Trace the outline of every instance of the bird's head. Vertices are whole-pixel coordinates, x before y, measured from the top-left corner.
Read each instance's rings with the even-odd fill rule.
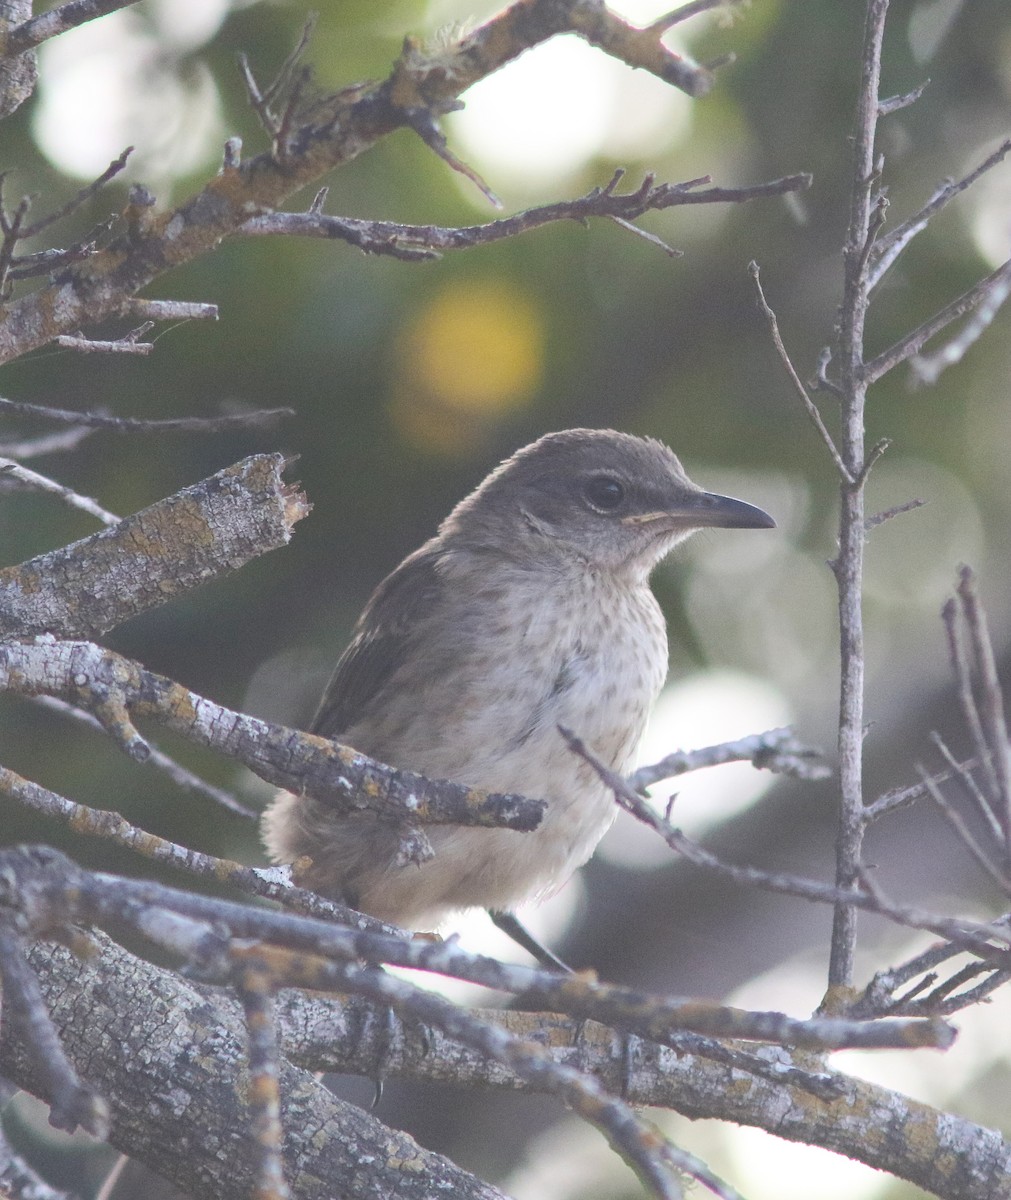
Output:
[[[702,527],[769,528],[776,524],[763,510],[742,501],[704,491],[689,480],[675,454],[663,443],[610,430],[573,429],[546,435],[509,457],[451,512],[440,533],[461,543],[500,550],[520,559],[529,556],[580,561],[594,569],[644,577],[680,541]]]

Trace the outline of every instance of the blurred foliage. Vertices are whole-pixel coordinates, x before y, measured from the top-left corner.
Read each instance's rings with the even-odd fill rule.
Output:
[[[0,392],[10,398],[155,418],[290,404],[298,416],[275,431],[209,437],[93,435],[73,454],[39,460],[37,468],[125,514],[254,451],[279,448],[300,458],[287,474],[302,481],[315,507],[287,549],[114,633],[113,645],[222,702],[293,723],[306,718],[368,592],[504,454],[552,428],[607,425],[668,439],[701,484],[735,490],[776,514],[782,532],[759,550],[731,532],[702,538],[657,575],[656,589],[669,614],[674,670],[732,663],[778,683],[801,719],[800,734],[830,744],[834,702],[834,597],[825,561],[834,552],[835,484],[826,456],[785,379],[753,300],[746,264],[754,258],[801,376],[807,377],[830,336],[841,283],[840,249],[849,198],[849,137],[863,5],[756,0],[729,26],[705,17],[678,34],[701,61],[734,51],[711,95],[694,103],[688,128],[642,161],[596,157],[552,186],[526,192],[528,204],[580,194],[624,166],[633,187],[647,170],[672,181],[708,174],[728,186],[811,170],[815,186],[796,201],[672,209],[640,223],[685,253],[676,260],[613,224],[561,225],[424,265],[368,257],[335,241],[239,240],[157,282],[157,295],[219,303],[221,322],[159,329],[157,351],[147,360],[43,350],[6,368]],[[1005,313],[966,359],[930,390],[910,391],[900,370],[872,390],[867,436],[894,443],[871,484],[870,505],[883,509],[918,495],[929,504],[874,533],[868,581],[870,715],[876,720],[946,675],[938,612],[958,560],[972,558],[1001,641],[1011,623],[1009,413],[1011,346]],[[885,176],[896,222],[925,201],[941,179],[973,167],[1007,131],[1011,89],[1011,9],[1006,0],[894,0],[882,88],[897,95],[931,77],[922,101],[884,121]],[[5,764],[83,802],[115,808],[155,832],[253,861],[256,836],[122,759],[102,738],[0,697],[0,747]],[[178,178],[137,147],[146,178],[165,206],[191,194],[213,170],[222,139],[240,133],[248,155],[264,147],[234,64],[238,50],[267,78],[297,38],[308,3],[236,3],[201,39],[170,36],[188,5],[146,4],[115,18],[149,39],[181,105],[193,79],[214,81],[220,122],[202,160]],[[1007,256],[1011,171],[1006,164],[934,222],[882,284],[867,335],[870,350],[884,348]],[[418,223],[471,224],[495,217],[479,193],[403,130],[330,178],[329,212]],[[321,89],[384,76],[406,32],[424,33],[467,13],[413,1],[313,0],[319,19],[309,51]],[[50,65],[43,55],[43,90],[0,130],[0,167],[9,170],[7,196],[34,193],[37,213],[58,206],[80,186],[40,153],[34,138]],[[91,531],[90,523],[48,497],[4,495],[0,504],[0,560],[12,563]],[[125,187],[115,183],[58,231],[67,241],[124,204]],[[65,836],[5,811],[0,840]],[[218,781],[236,783],[234,770],[185,746],[165,746]],[[75,845],[78,858],[136,872],[126,857]],[[510,196],[515,183],[476,161],[492,188]],[[0,442],[28,431],[31,423],[0,418]],[[182,131],[187,121],[156,110],[145,117]],[[821,397],[828,425],[835,424],[831,397]]]

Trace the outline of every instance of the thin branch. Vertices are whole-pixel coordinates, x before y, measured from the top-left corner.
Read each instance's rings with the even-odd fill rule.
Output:
[[[130,6],[138,0],[73,0],[25,21],[10,32],[4,51],[5,56],[13,56],[36,47],[44,41],[101,16]]]
[[[317,23],[317,14],[311,12],[304,22],[297,41],[282,63],[273,81],[262,90],[262,100],[268,104],[279,97],[283,92],[290,89],[296,80],[298,69],[307,50]]]
[[[898,516],[924,506],[927,502],[922,499],[914,499],[904,502],[877,513],[865,519],[865,532],[870,532],[877,527]]]
[[[452,151],[432,112],[426,107],[408,107],[403,110],[408,124],[426,145],[453,170],[472,182],[493,207],[499,209],[503,208],[502,202],[478,173]]]
[[[868,385],[875,382],[897,366],[916,355],[926,343],[954,321],[991,299],[995,288],[1001,290],[1011,275],[1011,258],[998,268],[914,329],[867,363],[863,369],[863,378]]]
[[[936,732],[931,732],[931,739],[952,769],[948,774],[957,779],[961,783],[963,791],[986,826],[989,834],[998,845],[1001,838],[1001,827],[993,811],[975,777],[973,770],[980,765],[980,759],[974,758],[961,762],[957,761],[945,742]],[[934,778],[937,783],[943,782],[938,776]]]
[[[774,346],[795,389],[805,407],[807,414],[823,441],[839,473],[843,479],[852,484],[854,480],[822,418],[820,413],[798,375],[782,340],[774,310],[769,306],[761,284],[759,268],[756,262],[752,260],[747,267],[754,283],[760,310],[766,319]]]
[[[1009,740],[1001,690],[985,610],[980,602],[971,568],[962,567],[957,590],[965,621],[969,631],[981,696],[980,715],[989,754],[989,762],[995,787],[994,802],[995,813],[1002,831],[1001,847],[1005,871],[1011,870],[1011,765],[1009,761]]]
[[[74,335],[58,335],[52,341],[61,348],[73,350],[82,353],[101,353],[146,356],[153,352],[154,343],[138,341],[131,333],[118,340],[97,340],[86,337],[81,334]]]
[[[668,1200],[683,1200],[683,1192],[671,1172],[667,1158],[721,1196],[734,1196],[699,1161],[670,1147],[653,1127],[645,1125],[624,1102],[607,1094],[595,1079],[554,1061],[544,1047],[520,1040],[500,1026],[479,1020],[458,1005],[372,966],[349,963],[331,963],[278,947],[258,946],[247,952],[238,947],[229,956],[241,962],[248,954],[267,965],[274,986],[294,986],[355,992],[397,1012],[439,1027],[455,1039],[514,1069],[520,1077],[547,1091],[560,1095],[579,1115],[604,1132],[613,1147],[636,1172],[653,1195]]]
[[[248,1040],[248,1061],[250,1080],[247,1092],[254,1144],[258,1160],[256,1167],[257,1180],[252,1200],[290,1200],[291,1194],[285,1179],[282,1155],[283,1134],[279,1086],[279,1059],[272,1000],[272,977],[267,965],[254,950],[241,956],[233,971],[231,982],[243,1006]]]
[[[200,777],[148,742],[149,754],[146,761],[166,774],[175,785],[185,790],[205,797],[233,814],[249,820],[255,819],[257,814],[236,798],[232,792],[215,786]],[[95,730],[102,731],[104,727],[92,714],[56,698],[47,696],[37,696],[34,701],[37,706],[59,714]]]
[[[890,97],[879,101],[878,106],[878,114],[879,118],[908,107],[918,101],[931,82],[927,79],[907,93]]]
[[[702,187],[711,181],[708,176],[676,184],[655,184],[651,174],[633,192],[617,193],[615,189],[625,173],[618,170],[606,186],[595,188],[580,198],[540,206],[481,225],[455,228],[410,225],[326,215],[316,201],[305,213],[268,212],[248,219],[238,232],[245,236],[306,236],[343,240],[367,253],[387,255],[406,261],[431,259],[444,250],[468,249],[513,237],[554,222],[570,220],[582,223],[594,217],[630,222],[647,212],[694,204],[742,203],[805,190],[812,184],[809,174],[793,175],[765,183],[737,188]]]
[[[696,750],[674,752],[655,764],[639,767],[627,780],[637,792],[658,782],[696,770],[732,762],[749,761],[758,769],[764,769],[798,778],[816,780],[828,777],[831,773],[829,768],[816,760],[822,757],[822,751],[799,742],[791,728],[781,728]]]
[[[743,7],[749,0],[692,0],[692,1],[653,20],[646,28],[653,33],[662,34],[677,24],[703,13],[719,8]]]
[[[103,508],[94,500],[76,493],[72,489],[11,460],[0,458],[0,486],[6,481],[12,481],[22,487],[46,493],[57,497],[68,506],[86,513],[100,521],[107,526],[113,526],[119,523],[119,517]]]
[[[216,176],[199,192],[171,211],[157,212],[141,189],[133,188],[125,214],[125,230],[83,264],[71,264],[52,284],[9,305],[0,335],[0,361],[6,361],[120,313],[125,298],[139,293],[162,273],[204,255],[243,227],[252,213],[276,210],[293,194],[359,154],[391,132],[411,123],[413,113],[421,109],[436,117],[450,109],[465,90],[537,44],[564,32],[572,32],[632,67],[643,69],[692,95],[702,94],[712,83],[712,73],[665,47],[657,34],[629,25],[597,0],[524,0],[524,4],[510,6],[450,45],[441,44],[429,53],[410,39],[385,80],[348,88],[307,105],[302,124],[291,131],[289,152],[281,164],[272,152],[248,159]]]
[[[14,414],[39,418],[47,421],[95,429],[103,429],[121,433],[164,433],[187,432],[205,433],[228,432],[237,428],[269,426],[285,418],[296,415],[292,408],[280,408],[222,415],[218,417],[201,417],[158,419],[113,416],[105,413],[69,410],[0,398],[0,408]]]
[[[572,731],[559,726],[559,731],[571,750],[590,765],[604,784],[612,791],[619,806],[659,834],[671,849],[695,865],[736,884],[824,903],[874,912],[904,926],[928,930],[958,943],[961,948],[985,957],[994,956],[1002,961],[1010,957],[1011,937],[1000,927],[946,917],[909,906],[898,905],[886,899],[879,889],[872,887],[862,869],[858,868],[854,887],[847,889],[792,875],[772,872],[725,862],[687,837],[651,807],[624,779],[601,762]]]
[[[843,253],[844,279],[838,338],[839,384],[842,392],[840,453],[849,474],[840,485],[839,553],[834,565],[838,594],[840,657],[839,727],[840,798],[836,853],[836,886],[845,891],[854,888],[859,877],[864,821],[863,778],[864,696],[864,642],[862,596],[864,543],[866,539],[864,414],[867,382],[864,371],[864,331],[869,298],[868,261],[876,231],[883,219],[883,199],[876,191],[880,168],[875,152],[882,42],[889,0],[869,0],[866,12],[861,61],[861,79],[856,106],[849,219]],[[856,906],[842,902],[835,907],[828,975],[830,989],[852,985],[856,936]]]
[[[865,821],[869,823],[925,797],[928,793],[925,784],[920,783],[893,789],[883,794],[865,807],[864,814]],[[963,770],[967,773],[978,764],[978,760],[972,759],[960,764],[947,752],[947,757],[952,769],[934,774],[930,778],[937,785],[950,781],[958,772]]]
[[[92,435],[95,431],[85,427],[77,427],[49,434],[26,438],[19,441],[0,443],[0,458],[15,459],[19,461],[57,453],[72,451],[84,440]]]
[[[990,326],[1011,292],[1011,259],[1001,277],[990,285],[959,333],[945,346],[929,355],[918,355],[910,359],[914,383],[933,385],[945,369],[960,362],[968,351]]]
[[[934,783],[929,774],[921,764],[916,764],[916,768],[927,791],[954,831],[959,839],[982,869],[1005,895],[1011,895],[1011,879],[995,865],[977,841],[961,816],[947,800],[940,788]]]
[[[942,617],[948,642],[949,658],[955,679],[958,699],[966,726],[977,752],[977,760],[989,785],[990,797],[980,794],[983,804],[981,811],[990,827],[994,837],[999,841],[1004,833],[999,819],[993,808],[992,797],[997,791],[997,782],[990,756],[990,750],[982,724],[978,707],[973,693],[971,664],[968,656],[963,629],[958,619],[958,602],[953,598],[945,602],[942,608]]]
[[[52,225],[70,215],[83,205],[113,178],[124,170],[128,159],[134,148],[129,145],[97,178],[80,190],[60,208],[24,228],[21,233],[21,238],[31,238],[37,236]],[[15,30],[11,37],[15,39],[19,30]]]
[[[957,181],[947,180],[935,191],[927,203],[898,226],[877,240],[871,252],[871,262],[876,272],[875,281],[880,278],[882,262],[894,262],[896,246],[905,246],[911,238],[924,229],[931,218],[941,211],[950,201],[974,184],[981,176],[1000,163],[1011,151],[1011,138],[1008,138],[974,169]],[[925,83],[906,97],[897,97],[898,101],[914,102],[925,87]]]
[[[611,217],[612,223],[661,250],[670,258],[679,258],[684,256],[684,252],[672,247],[658,236],[637,226],[631,222],[618,217]]]
[[[129,302],[124,311],[124,315],[135,317],[148,321],[159,321],[218,320],[219,310],[217,304],[174,300],[135,298]]]
[[[233,939],[255,939],[293,954],[302,953],[337,963],[387,964],[446,975],[518,995],[526,1006],[537,1005],[577,1017],[599,1020],[664,1044],[681,1032],[792,1045],[809,1049],[947,1047],[955,1032],[941,1020],[899,1020],[870,1024],[820,1015],[803,1021],[777,1012],[751,1012],[695,999],[653,995],[622,986],[598,982],[590,972],[564,975],[552,970],[507,963],[462,950],[453,939],[443,942],[385,934],[168,888],[160,884],[85,871],[49,847],[18,847],[0,851],[0,903],[27,913],[38,931],[74,923],[119,929],[126,923],[171,950],[174,925],[164,923],[172,914],[207,925],[208,933],[200,967],[211,971],[222,949],[222,929]],[[985,926],[986,935],[1006,943],[1011,936],[1006,928]],[[161,935],[151,926],[157,920]]]
[[[876,973],[859,998],[844,1009],[848,1015],[870,1019],[905,1011],[916,996],[936,982],[936,968],[965,952],[963,948],[947,942],[942,942],[915,956],[904,963]],[[1006,972],[998,971],[990,963],[974,960],[970,965],[978,972],[992,972],[996,976],[1005,976]],[[904,997],[896,999],[894,994],[899,988],[920,976],[926,976]],[[956,1011],[955,1006],[948,1006],[948,1011]],[[1006,925],[1008,918],[1006,914],[1002,920]]]

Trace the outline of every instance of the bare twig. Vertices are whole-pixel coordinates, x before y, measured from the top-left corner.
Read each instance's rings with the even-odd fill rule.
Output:
[[[219,310],[217,304],[171,300],[155,300],[143,298],[133,298],[125,310],[125,315],[136,317],[148,321],[157,321],[218,320]]]
[[[878,116],[882,117],[910,106],[918,101],[931,81],[927,79],[907,93],[886,98],[879,101],[878,108]]]
[[[73,450],[84,440],[92,435],[95,430],[80,426],[44,435],[30,437],[17,441],[0,444],[0,458],[15,459],[19,461],[36,457]]]
[[[858,999],[845,1007],[848,1015],[872,1018],[906,1011],[924,989],[933,986],[937,982],[936,968],[963,954],[963,948],[948,942],[941,942],[899,965],[877,972]],[[973,960],[970,965],[975,973],[985,973],[1001,981],[1008,974],[983,961]],[[895,995],[899,987],[923,976],[904,997],[896,999]],[[956,1005],[947,1005],[946,1012],[956,1011]],[[1002,920],[1007,923],[1007,915]]]
[[[794,387],[800,398],[810,419],[826,446],[839,473],[843,479],[851,483],[853,479],[835,444],[817,408],[795,370],[781,337],[776,316],[766,299],[761,283],[759,268],[756,262],[752,261],[748,266],[756,291],[759,307],[767,322],[774,346]]]
[[[307,105],[304,121],[290,132],[289,151],[282,164],[272,152],[247,159],[212,178],[200,192],[171,211],[157,212],[144,189],[134,188],[125,213],[125,230],[82,264],[71,264],[48,286],[9,305],[0,334],[0,361],[6,361],[120,313],[125,299],[140,292],[163,272],[200,257],[240,230],[253,213],[275,211],[289,197],[362,152],[395,129],[410,124],[411,113],[421,110],[436,117],[452,108],[462,92],[535,45],[564,32],[572,32],[632,67],[640,68],[693,95],[701,95],[713,82],[710,72],[664,46],[658,34],[633,27],[596,0],[526,0],[521,6],[512,5],[457,40],[428,54],[410,39],[385,81],[354,86]],[[264,96],[254,80],[250,80],[252,96]]]
[[[119,523],[119,517],[103,508],[93,499],[86,497],[55,481],[9,459],[0,459],[0,485],[5,481],[11,481],[22,487],[39,491],[56,496],[70,507],[77,509],[94,517],[107,526],[113,526]]]
[[[1011,259],[999,277],[992,281],[965,323],[961,331],[946,345],[932,354],[914,356],[911,360],[913,378],[916,383],[934,384],[945,369],[959,362],[990,325],[1011,293]]]
[[[272,1002],[273,980],[268,966],[254,950],[241,956],[235,964],[231,981],[243,1007],[247,1031],[250,1084],[247,1092],[254,1144],[257,1156],[257,1181],[252,1200],[290,1200],[291,1193],[286,1183],[281,1153],[283,1140],[280,1097],[278,1085],[279,1075],[278,1049]]]
[[[169,888],[161,884],[84,871],[58,852],[44,847],[18,847],[0,851],[0,905],[27,912],[39,931],[74,923],[122,929],[124,922],[175,950],[149,923],[156,920],[163,931],[171,914],[207,925],[207,952],[199,960],[210,971],[221,948],[222,932],[230,939],[254,939],[290,954],[307,954],[334,963],[388,964],[442,974],[517,994],[525,1005],[538,1005],[581,1018],[600,1020],[664,1044],[683,1031],[816,1049],[944,1047],[952,1043],[954,1032],[944,1021],[900,1020],[870,1024],[819,1015],[803,1021],[777,1012],[751,1012],[695,999],[647,994],[626,987],[598,982],[591,974],[562,975],[552,970],[506,963],[462,950],[453,939],[443,942],[385,934]],[[1009,940],[1008,930],[987,925],[987,933],[996,940]]]
[[[978,166],[957,181],[947,180],[934,193],[924,206],[891,231],[878,239],[871,252],[871,263],[875,270],[875,283],[880,277],[882,264],[894,261],[896,246],[905,246],[913,236],[925,229],[931,218],[939,212],[953,199],[972,185],[980,177],[1002,161],[1011,150],[1011,138],[1007,138]],[[914,102],[927,84],[923,84],[907,96],[894,98],[898,101]]]
[[[403,109],[408,124],[428,147],[452,169],[462,175],[475,185],[493,207],[501,210],[503,203],[477,172],[451,151],[434,115],[427,107],[410,107]]]
[[[914,498],[867,517],[865,521],[865,531],[869,533],[875,528],[900,515],[914,510],[925,505],[926,501]]]
[[[999,291],[1011,276],[1011,259],[998,268],[892,345],[867,363],[863,369],[863,378],[867,384],[872,384],[903,362],[917,354],[926,343],[954,321],[992,298],[995,287]]]
[[[810,780],[826,778],[831,773],[826,764],[816,761],[822,757],[821,751],[800,742],[791,728],[780,728],[702,749],[672,753],[656,764],[640,767],[627,780],[635,790],[640,791],[660,781],[699,769],[732,762],[749,761],[757,768]]]
[[[79,191],[60,208],[27,226],[22,230],[21,237],[26,238],[36,237],[47,228],[73,213],[125,168],[128,159],[133,150],[131,146],[126,148],[118,158],[112,161],[105,171],[94,180]],[[11,36],[16,38],[18,30]]]
[[[839,594],[840,656],[839,749],[840,771],[840,804],[836,851],[836,885],[844,891],[853,888],[859,877],[864,821],[863,785],[864,687],[864,647],[862,589],[865,530],[865,478],[864,413],[867,383],[864,370],[864,330],[869,299],[868,262],[875,232],[882,218],[881,198],[875,194],[879,170],[874,148],[878,116],[881,49],[889,0],[869,0],[866,13],[853,145],[852,186],[848,227],[843,251],[844,279],[838,342],[839,384],[842,396],[840,452],[849,476],[841,481],[839,553],[833,565]],[[829,968],[829,987],[849,987],[852,981],[856,936],[856,907],[842,902],[835,908]]]
[[[150,354],[154,348],[154,343],[139,341],[129,334],[117,340],[96,340],[79,334],[75,335],[59,335],[52,340],[57,346],[83,353],[106,353],[145,356]]]
[[[981,765],[979,759],[972,758],[964,762],[957,761],[945,742],[936,732],[931,732],[931,739],[951,768],[950,772],[946,773],[960,782],[965,794],[986,826],[989,834],[995,843],[999,844],[1001,837],[1001,827],[973,773],[974,769]],[[935,781],[939,783],[943,781],[939,776],[935,776]]]
[[[670,1172],[668,1158],[721,1196],[732,1196],[699,1161],[667,1145],[657,1131],[645,1125],[623,1101],[608,1095],[595,1079],[554,1061],[543,1047],[518,1039],[501,1026],[481,1021],[466,1010],[429,991],[424,991],[373,966],[320,961],[276,947],[257,947],[249,953],[270,964],[274,986],[300,986],[353,991],[401,1013],[443,1029],[455,1039],[514,1069],[520,1076],[545,1090],[562,1096],[577,1113],[605,1133],[615,1150],[632,1166],[653,1195],[671,1200],[683,1200],[683,1193],[675,1177]],[[246,957],[240,948],[232,956]]]
[[[916,768],[928,793],[949,823],[959,839],[979,865],[1006,895],[1011,895],[1011,879],[998,867],[992,862],[987,854],[977,841],[961,816],[947,800],[943,793],[921,764],[916,764]]]
[[[71,0],[71,1],[45,12],[24,22],[11,31],[3,54],[13,56],[35,47],[48,39],[101,16],[129,6],[138,0]]]
[[[266,426],[296,414],[294,409],[286,408],[260,410],[205,418],[201,417],[158,419],[113,416],[105,413],[83,412],[9,400],[0,398],[0,408],[14,414],[39,418],[47,421],[95,429],[102,429],[123,433],[163,433],[188,432],[205,433],[226,432],[238,428]]]
[[[988,751],[987,768],[994,785],[993,806],[1002,832],[1001,849],[1005,871],[1011,870],[1011,771],[1007,725],[1004,712],[1003,701],[985,611],[979,599],[972,570],[963,566],[957,590],[963,615],[971,641],[980,694],[980,720]]]
[[[655,19],[646,27],[650,32],[662,34],[677,24],[708,11],[718,8],[730,8],[736,6],[742,6],[748,0],[690,0],[692,1]]]
[[[925,797],[928,793],[925,784],[920,783],[893,789],[883,794],[866,806],[864,812],[865,820],[869,823]],[[938,785],[949,781],[959,772],[964,770],[967,774],[978,764],[978,760],[972,758],[965,763],[957,763],[949,752],[946,756],[951,766],[950,770],[937,773],[931,776],[932,781]]]
[[[901,925],[930,931],[956,942],[961,948],[984,957],[994,957],[1002,962],[1011,958],[1011,936],[999,927],[951,918],[891,902],[869,881],[862,867],[858,868],[854,887],[847,889],[792,875],[772,872],[725,862],[687,837],[664,817],[660,817],[626,780],[603,764],[572,731],[559,726],[559,731],[571,750],[591,765],[598,776],[613,793],[619,806],[659,834],[672,849],[695,865],[736,884],[838,906],[844,905],[877,913]]]
[[[166,774],[176,786],[205,797],[236,815],[252,820],[257,814],[237,799],[233,793],[209,783],[161,751],[149,742],[150,753],[146,761]],[[102,725],[92,714],[56,698],[45,696],[37,696],[34,701],[38,706],[76,721],[92,729],[102,731]]]
[[[942,606],[942,617],[948,642],[949,656],[956,684],[958,698],[965,724],[977,752],[977,759],[989,785],[990,797],[981,792],[978,797],[982,802],[981,810],[995,838],[999,840],[1003,832],[1001,824],[992,806],[992,798],[997,786],[992,763],[990,761],[990,750],[981,721],[972,686],[972,670],[965,643],[965,634],[958,619],[959,611],[957,599],[951,598]]]
[[[595,188],[581,198],[544,205],[482,225],[455,228],[407,225],[323,214],[318,196],[306,213],[275,212],[260,214],[246,221],[238,232],[247,236],[295,235],[344,240],[368,253],[389,255],[406,261],[431,259],[441,251],[473,248],[517,235],[557,221],[573,220],[581,223],[596,216],[628,223],[645,213],[684,205],[718,203],[741,203],[804,190],[811,184],[811,177],[803,174],[789,176],[766,183],[738,188],[702,187],[710,182],[709,176],[675,184],[656,184],[650,175],[633,192],[619,193],[615,190],[625,173],[619,169],[606,186]]]

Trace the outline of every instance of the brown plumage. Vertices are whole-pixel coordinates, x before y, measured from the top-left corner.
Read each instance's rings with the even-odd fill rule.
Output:
[[[577,429],[547,435],[506,460],[449,514],[436,535],[383,580],[369,601],[333,674],[311,729],[392,765],[490,790],[525,794],[548,801],[547,815],[534,833],[441,826],[427,828],[436,857],[420,866],[396,866],[398,834],[366,813],[338,820],[318,802],[280,792],[263,817],[264,842],[275,862],[310,857],[297,882],[402,926],[428,927],[452,910],[478,905],[498,910],[556,891],[589,856],[614,817],[615,803],[588,766],[566,747],[556,726],[568,725],[613,769],[626,771],[668,669],[665,623],[647,582],[652,568],[680,541],[701,526],[761,528],[775,524],[760,508],[703,491],[689,481],[675,455],[659,442],[610,431]]]

